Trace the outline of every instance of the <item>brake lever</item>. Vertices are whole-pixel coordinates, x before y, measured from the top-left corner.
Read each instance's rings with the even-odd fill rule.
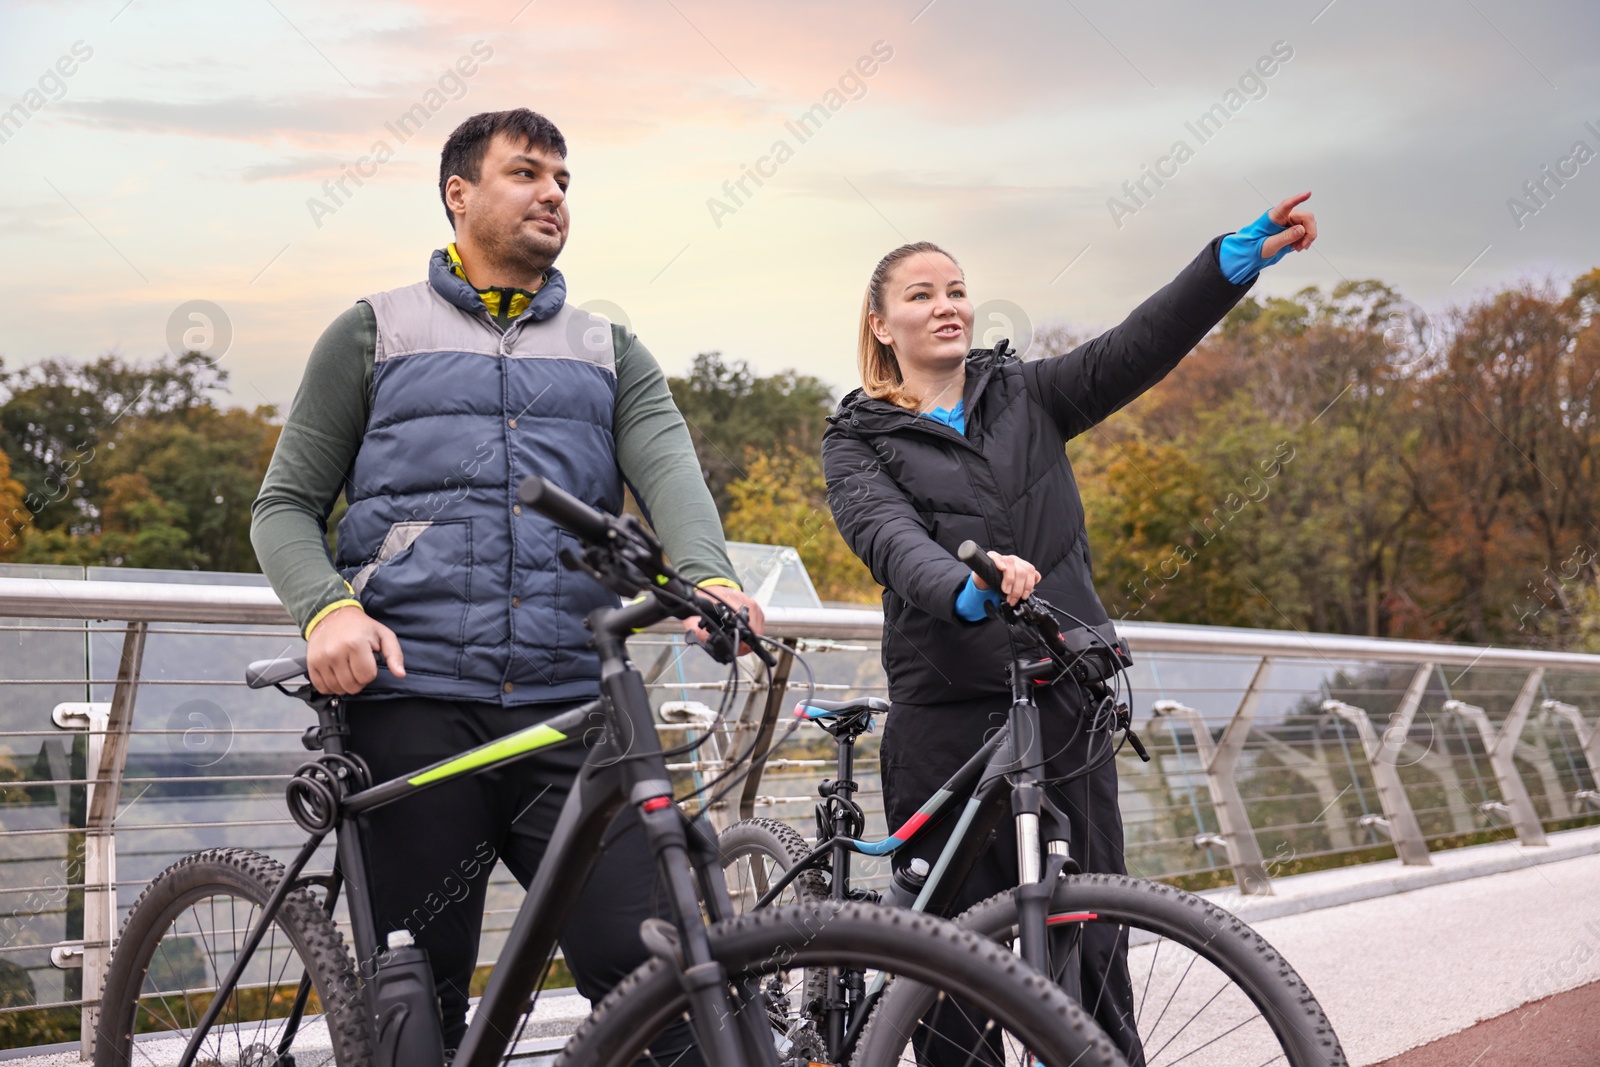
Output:
[[[695,629],[685,632],[685,643],[691,646],[701,648],[715,661],[721,664],[730,664],[736,657],[732,641],[724,631],[715,628],[714,632],[708,629],[709,637],[703,639]]]
[[[750,625],[748,607],[742,607],[736,612],[720,601],[714,601],[720,607],[701,613],[701,629],[705,629],[710,636],[704,639],[700,638],[697,631],[688,631],[685,638],[688,644],[703,647],[718,663],[731,663],[737,656],[738,644],[743,643],[770,669],[776,667],[776,660]]]
[[[1128,742],[1140,759],[1146,763],[1151,762],[1151,757],[1132,727],[1131,711],[1127,703],[1118,703],[1115,707],[1117,725],[1122,729]]]

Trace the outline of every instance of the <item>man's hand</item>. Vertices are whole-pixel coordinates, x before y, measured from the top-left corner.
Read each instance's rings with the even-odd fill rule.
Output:
[[[393,631],[370,617],[358,606],[350,605],[331,612],[314,627],[308,640],[307,651],[308,674],[315,689],[324,694],[341,695],[355,694],[376,677],[377,665],[373,652],[381,650],[389,670],[398,678],[405,675],[399,642]]]
[[[1019,557],[991,551],[987,553],[1000,573],[1002,584],[1001,591],[1010,605],[1014,606],[1023,599],[1029,597],[1042,576],[1034,565]],[[981,590],[990,588],[974,573],[972,580],[975,587]]]
[[[1298,207],[1313,194],[1309,191],[1286,198],[1266,213],[1274,224],[1288,227],[1282,232],[1267,238],[1262,245],[1261,258],[1269,259],[1285,246],[1292,246],[1295,251],[1303,251],[1310,247],[1318,235],[1315,218],[1312,212]]]
[[[763,608],[756,600],[743,592],[728,586],[708,586],[698,590],[703,594],[722,601],[737,611],[741,608],[748,608],[751,628],[758,634],[763,634],[765,621]],[[695,616],[683,621],[685,630],[696,635],[699,640],[707,640],[710,636],[701,625],[701,616]],[[747,654],[751,651],[747,643],[741,642],[739,655]]]

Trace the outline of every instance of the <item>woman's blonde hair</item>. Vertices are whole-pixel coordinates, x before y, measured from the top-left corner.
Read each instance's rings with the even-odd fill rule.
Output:
[[[884,294],[889,274],[900,261],[917,254],[936,253],[945,256],[960,269],[959,264],[948,252],[932,242],[922,241],[900,246],[883,257],[873,271],[863,300],[859,333],[858,364],[864,392],[869,396],[888,401],[898,406],[914,410],[921,400],[905,392],[900,366],[892,348],[880,341],[872,330],[868,314],[875,313],[883,317],[885,303]]]

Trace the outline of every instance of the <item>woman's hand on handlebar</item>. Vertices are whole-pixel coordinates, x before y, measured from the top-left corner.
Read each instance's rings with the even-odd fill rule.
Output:
[[[388,669],[397,677],[405,677],[403,659],[397,637],[392,630],[368,616],[359,606],[351,605],[332,611],[313,628],[307,642],[307,672],[314,688],[321,693],[331,695],[356,694],[376,677],[378,666],[373,652],[382,652]]]
[[[764,634],[764,613],[760,603],[742,591],[728,586],[709,586],[697,590],[701,594],[721,601],[737,612],[740,608],[748,608],[750,627],[758,634]],[[702,641],[709,639],[709,634],[701,625],[701,616],[694,616],[684,620],[684,629]],[[740,642],[739,655],[748,654],[751,650],[747,643]]]
[[[1000,572],[1001,582],[1000,591],[1010,605],[1014,606],[1020,601],[1029,597],[1042,577],[1041,573],[1029,562],[1020,557],[989,551],[987,554]],[[979,590],[990,588],[981,577],[974,573],[972,581]]]

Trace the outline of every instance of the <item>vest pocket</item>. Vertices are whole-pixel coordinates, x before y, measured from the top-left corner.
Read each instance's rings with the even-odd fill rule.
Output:
[[[392,524],[375,556],[348,579],[367,613],[393,630],[400,641],[408,674],[414,672],[459,679],[467,615],[471,601],[472,548],[469,520],[444,521],[406,521]]]

